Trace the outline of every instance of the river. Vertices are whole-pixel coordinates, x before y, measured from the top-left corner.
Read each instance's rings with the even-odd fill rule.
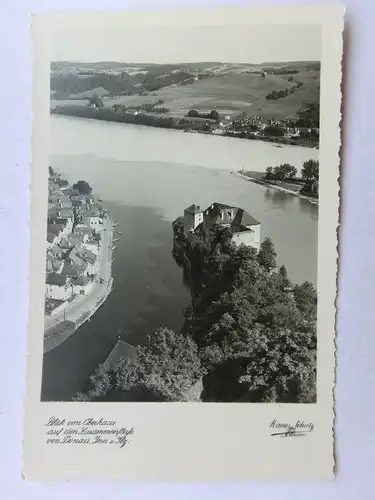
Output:
[[[57,116],[51,116],[50,164],[72,182],[82,179],[87,180],[120,225],[116,229],[123,233],[116,245],[113,268],[114,288],[108,299],[92,318],[71,337],[58,347],[44,356],[42,392],[42,400],[68,400],[82,388],[95,367],[105,359],[119,335],[130,343],[139,344],[146,342],[148,335],[162,325],[178,331],[183,323],[183,311],[190,301],[190,295],[183,283],[182,274],[172,257],[173,236],[171,222],[193,203],[206,207],[214,201],[240,206],[260,221],[262,240],[269,235],[275,244],[278,255],[278,263],[286,265],[290,279],[296,282],[309,281],[316,284],[317,266],[318,207],[307,201],[236,178],[230,172],[241,168],[260,171],[269,166],[287,162],[299,168],[305,160],[318,158],[318,151],[307,148],[291,146],[276,148],[271,143],[186,133],[178,131]]]

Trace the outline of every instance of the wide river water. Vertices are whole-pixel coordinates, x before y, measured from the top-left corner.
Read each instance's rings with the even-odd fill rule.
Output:
[[[163,326],[179,331],[183,323],[183,309],[190,304],[190,295],[183,283],[182,272],[172,257],[172,221],[183,213],[184,208],[194,203],[205,208],[215,201],[242,207],[262,223],[261,238],[271,237],[278,253],[278,263],[286,265],[290,279],[296,282],[309,281],[316,284],[317,268],[318,207],[307,201],[242,180],[232,175],[231,170],[244,169],[262,171],[268,166],[287,162],[299,168],[306,159],[318,159],[318,150],[293,146],[275,147],[270,143],[187,133],[178,131],[65,117],[51,116],[50,164],[72,182],[82,179],[88,181],[119,224],[116,229],[123,233],[116,245],[113,268],[114,288],[108,299],[92,318],[60,346],[44,356],[42,394],[42,400],[69,400],[82,388],[96,365],[105,359],[119,336],[130,343],[139,344],[146,342],[148,334]]]

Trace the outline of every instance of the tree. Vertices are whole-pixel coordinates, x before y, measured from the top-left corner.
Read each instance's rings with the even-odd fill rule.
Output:
[[[216,110],[212,110],[209,114],[209,118],[210,118],[217,121],[219,120],[219,114]]]
[[[293,166],[291,166],[291,168],[289,172],[289,179],[292,179],[296,177],[297,175],[297,168]]]
[[[267,179],[271,179],[273,175],[273,168],[274,167],[270,166],[266,168],[265,174],[265,178]]]
[[[280,266],[279,272],[280,276],[284,279],[287,279],[287,271],[285,265],[281,265],[283,266]]]
[[[315,341],[313,335],[308,336],[298,331],[292,331],[288,329],[276,328],[272,330],[262,327],[258,327],[251,332],[247,344],[249,349],[236,354],[236,357],[245,358],[245,368],[242,375],[238,379],[239,384],[243,387],[242,401],[285,402],[309,402],[309,396],[311,388],[315,381],[315,361],[311,356],[311,351],[315,349]]]
[[[311,181],[318,181],[319,179],[319,162],[311,159],[304,162],[303,165],[301,172],[302,176],[302,179],[308,182]]]
[[[93,105],[97,107],[98,108],[103,108],[104,106],[103,101],[99,96],[95,95],[89,99],[90,106],[91,105]]]
[[[189,111],[187,115],[189,117],[199,117],[199,114],[197,110],[192,109],[190,110]]]
[[[182,399],[188,390],[199,380],[203,373],[202,367],[199,359],[197,346],[191,338],[175,332],[166,328],[159,328],[155,333],[149,336],[148,346],[138,348],[137,360],[134,364],[122,363],[116,368],[117,389],[132,394],[133,400],[176,401]]]
[[[293,292],[294,298],[298,307],[302,312],[308,320],[314,320],[316,318],[317,310],[317,294],[315,289],[312,284],[306,281],[300,285],[294,285]]]
[[[91,187],[86,181],[82,180],[79,181],[73,185],[73,189],[78,190],[80,194],[89,194],[92,192],[92,188]]]
[[[276,125],[270,125],[266,127],[265,127],[263,132],[264,132],[265,135],[270,136],[276,136],[281,137],[285,135],[285,131],[284,128]]]
[[[280,166],[275,166],[273,169],[273,178],[276,180],[282,181],[285,180],[286,174],[284,169],[279,165]]]
[[[297,169],[293,166],[287,163],[283,164],[282,164],[278,167],[281,174],[283,180],[286,179],[290,179],[294,178],[297,174]]]
[[[271,238],[267,237],[261,244],[257,259],[260,265],[268,271],[276,267],[276,256],[277,256],[274,245]]]
[[[113,390],[113,386],[112,375],[109,365],[105,363],[101,363],[96,369],[93,374],[89,378],[89,390],[85,393],[80,392],[76,394],[73,400],[82,402],[100,400]]]

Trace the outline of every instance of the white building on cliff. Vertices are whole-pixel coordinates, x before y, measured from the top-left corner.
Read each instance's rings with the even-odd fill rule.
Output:
[[[215,202],[205,210],[194,204],[184,210],[184,233],[188,236],[193,233],[198,234],[204,227],[209,228],[215,225],[219,225],[230,228],[233,233],[233,242],[237,245],[244,244],[254,248],[259,252],[260,244],[260,238],[261,224],[247,212],[240,208]]]

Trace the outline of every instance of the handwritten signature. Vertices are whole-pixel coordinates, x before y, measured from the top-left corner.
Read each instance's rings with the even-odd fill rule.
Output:
[[[271,433],[271,436],[288,437],[298,437],[305,436],[313,431],[315,427],[312,422],[305,422],[299,420],[293,424],[288,423],[284,422],[280,422],[275,419],[270,423],[270,428],[276,431]]]

